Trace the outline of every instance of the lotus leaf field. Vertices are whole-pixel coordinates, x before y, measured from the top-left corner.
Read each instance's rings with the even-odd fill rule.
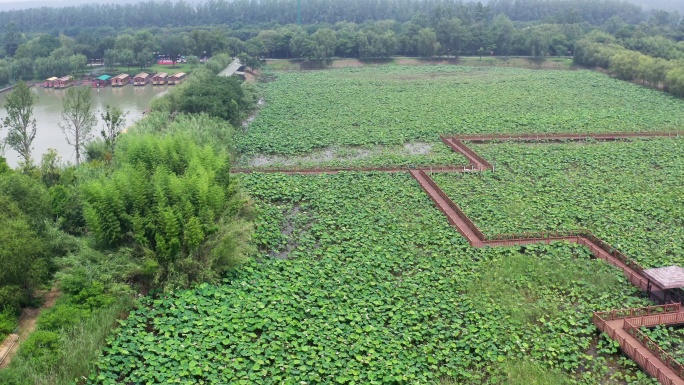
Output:
[[[237,149],[244,155],[265,154],[296,155],[334,146],[356,146],[371,147],[378,144],[397,145],[418,141],[433,142],[442,134],[521,132],[591,132],[671,130],[684,127],[684,110],[682,101],[666,94],[614,79],[599,73],[588,71],[548,71],[506,68],[480,68],[457,66],[379,66],[322,71],[278,73],[275,81],[266,84],[264,94],[266,104],[245,134],[237,139]]]
[[[224,278],[222,285],[204,285],[144,299],[109,339],[87,384],[453,384],[509,384],[513,372],[521,367],[540,374],[538,384],[657,384],[592,325],[591,312],[650,305],[648,299],[615,268],[593,257],[586,248],[564,242],[513,247],[471,248],[408,173],[346,172],[325,175],[243,174],[237,176],[254,200],[257,215],[253,240],[259,250],[252,260]],[[588,71],[553,71],[445,66],[382,66],[277,74],[276,80],[262,85],[266,103],[253,123],[236,140],[243,167],[266,158],[270,166],[393,165],[464,163],[462,155],[451,155],[438,143],[438,134],[515,132],[586,132],[672,130],[684,127],[683,101]],[[432,175],[437,183],[486,234],[546,230],[588,229],[648,267],[679,263],[684,252],[684,138],[628,141],[542,144],[494,143],[471,147],[496,167],[493,172]],[[430,143],[430,150],[415,154],[401,149],[413,143]],[[330,149],[341,157],[319,157]]]
[[[511,361],[530,360],[545,368],[557,368],[579,383],[595,384],[605,379],[646,378],[629,360],[621,358],[613,344],[599,337],[590,320],[591,311],[648,304],[617,270],[599,260],[593,260],[587,250],[567,243],[523,248],[470,248],[408,175],[345,173],[334,175],[302,177],[273,174],[250,174],[243,181],[259,203],[260,216],[256,238],[262,251],[260,261],[249,264],[219,286],[204,285],[196,289],[143,301],[143,307],[122,323],[121,330],[111,340],[90,383],[180,383],[309,384],[436,383],[441,377],[452,377],[460,382],[478,384],[501,375],[499,366]],[[269,253],[294,247],[286,260],[271,258]]]
[[[486,234],[554,230],[587,229],[638,261],[643,267],[659,267],[683,263],[684,249],[684,144],[684,138],[672,139],[660,139],[605,143],[534,144],[505,144],[473,145],[473,149],[494,164],[495,172],[478,175],[456,174],[437,174],[434,178],[440,186]]]

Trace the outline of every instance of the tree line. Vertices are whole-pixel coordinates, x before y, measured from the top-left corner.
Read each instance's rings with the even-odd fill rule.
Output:
[[[367,8],[362,19],[345,12],[335,14],[336,18],[302,17],[305,21],[317,23],[300,25],[286,23],[286,19],[269,19],[269,23],[253,24],[239,21],[211,26],[188,27],[194,23],[212,24],[223,8],[239,7],[241,3],[208,2],[193,6],[183,3],[159,3],[151,2],[128,5],[93,5],[66,8],[70,16],[83,12],[79,20],[105,20],[99,28],[85,25],[60,14],[65,9],[57,8],[17,11],[11,15],[18,16],[4,25],[0,48],[0,85],[23,79],[39,79],[86,71],[89,61],[103,61],[111,71],[116,65],[146,67],[162,55],[173,60],[183,54],[196,65],[200,59],[224,52],[234,56],[245,53],[251,58],[299,58],[318,61],[324,64],[332,57],[385,58],[395,55],[417,56],[512,55],[543,57],[550,55],[573,55],[575,43],[590,31],[599,30],[613,34],[626,47],[656,57],[674,59],[681,56],[684,36],[684,24],[679,14],[662,11],[644,12],[632,5],[615,1],[584,0],[570,1],[497,0],[487,4],[452,2],[394,2],[380,7],[379,3],[351,3],[361,7],[379,7],[387,12],[376,17]],[[119,30],[107,25],[107,15],[125,10],[161,15],[170,10],[186,15],[178,28],[167,22],[164,27]],[[62,20],[65,25],[49,28],[52,32],[26,32],[32,24],[22,19],[34,11],[42,15],[50,12],[49,20]],[[241,17],[261,9],[260,18],[284,4],[266,1],[240,11]],[[402,8],[402,12],[391,13],[392,7]],[[303,7],[313,7],[312,3],[305,2]],[[0,13],[0,20],[10,13]],[[316,6],[319,12],[328,8]],[[133,24],[138,28],[145,23]],[[129,21],[135,18],[120,17]],[[103,12],[95,15],[88,12]]]
[[[325,61],[333,57],[384,58],[396,55],[431,57],[435,56],[484,55],[517,55],[543,57],[550,55],[572,55],[576,42],[589,32],[596,29],[612,33],[627,47],[658,57],[671,59],[681,57],[683,50],[684,25],[675,17],[652,18],[637,25],[629,24],[617,16],[609,18],[603,25],[596,27],[583,23],[550,23],[520,24],[501,13],[488,20],[484,19],[476,21],[446,16],[431,18],[419,13],[409,21],[385,20],[357,24],[352,22],[339,22],[333,25],[323,24],[300,26],[292,24],[266,27],[247,27],[237,30],[220,27],[177,29],[126,30],[119,33],[105,27],[80,33],[76,36],[20,33],[16,23],[5,25],[2,48],[7,56],[0,60],[0,85],[19,79],[38,79],[85,71],[90,60],[102,60],[111,70],[115,65],[147,67],[161,55],[174,59],[181,55],[188,55],[188,60],[197,63],[199,59],[221,53],[227,53],[233,56],[245,53],[254,58],[297,58]]]
[[[0,26],[13,21],[20,25],[25,32],[49,32],[62,31],[73,36],[82,28],[107,26],[118,29],[129,28],[197,26],[204,25],[228,25],[235,27],[264,23],[291,24],[298,22],[297,0],[264,0],[257,2],[246,0],[229,1],[225,0],[214,0],[191,4],[183,1],[173,2],[168,0],[139,2],[134,4],[94,4],[56,8],[39,8],[0,12]],[[408,0],[354,0],[342,2],[334,0],[318,0],[314,1],[301,1],[301,23],[307,24],[328,23],[332,24],[343,21],[358,23],[389,19],[405,22],[410,20],[418,13],[434,18],[456,17],[468,23],[480,20],[489,20],[501,12],[515,21],[553,20],[564,23],[578,23],[585,22],[598,26],[614,15],[630,23],[636,23],[646,20],[649,14],[636,5],[619,0],[491,0],[485,3],[456,0],[436,0],[430,1]]]
[[[576,46],[577,50],[574,57],[574,61],[579,64],[592,67],[599,67],[609,70],[620,79],[630,81],[637,81],[655,88],[662,89],[675,95],[684,97],[684,61],[681,47],[676,50],[676,61],[661,57],[654,57],[621,45],[615,37],[605,32],[594,31],[579,41]]]

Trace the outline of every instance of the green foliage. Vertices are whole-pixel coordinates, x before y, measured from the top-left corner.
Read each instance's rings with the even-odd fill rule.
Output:
[[[57,332],[47,331],[36,331],[32,335],[38,335],[32,344],[34,348],[26,350],[22,348],[18,354],[13,358],[10,366],[0,372],[0,382],[4,385],[72,385],[76,379],[91,371],[94,366],[94,361],[97,356],[105,338],[116,324],[116,320],[132,306],[129,298],[123,297],[111,305],[101,309],[94,310],[90,316]],[[74,313],[66,313],[65,316],[73,320]],[[55,341],[55,334],[60,337]]]
[[[668,55],[659,55],[649,56],[650,52],[645,50],[647,54],[634,50],[628,49],[621,45],[617,44],[611,35],[594,31],[586,37],[577,42],[577,50],[574,57],[574,61],[579,64],[595,67],[602,67],[608,69],[619,78],[625,80],[635,80],[669,92],[677,96],[684,96],[684,76],[681,59],[684,51],[680,51],[676,56],[681,60],[670,60],[661,58]],[[662,40],[673,42],[661,36]]]
[[[233,136],[235,131],[232,125],[228,122],[216,117],[211,117],[205,114],[180,114],[175,117],[172,122],[168,122],[162,114],[154,113],[138,123],[131,129],[130,133],[159,135],[164,134],[168,135],[181,134],[186,136],[200,147],[211,146],[217,151],[233,152]],[[154,121],[161,120],[160,124],[149,123],[150,118]]]
[[[14,332],[18,325],[18,321],[17,316],[15,310],[11,307],[6,306],[0,313],[0,339],[4,339],[5,336],[9,334]]]
[[[16,316],[19,314],[20,310],[25,304],[29,302],[30,294],[26,289],[18,285],[4,284],[0,286],[0,306],[2,306],[3,311],[8,310],[14,312]]]
[[[71,234],[82,234],[85,228],[85,220],[83,214],[83,205],[80,197],[80,193],[77,187],[73,185],[56,185],[49,189],[51,201],[51,212],[56,221],[61,229]]]
[[[242,111],[247,107],[242,104],[244,94],[240,85],[241,83],[237,77],[221,77],[213,75],[205,75],[187,84],[182,90],[180,96],[179,111],[184,113],[197,114],[204,113],[214,117],[218,117],[234,124],[238,124],[242,115]]]
[[[57,361],[57,355],[56,355],[59,343],[59,334],[49,331],[40,330],[31,333],[27,340],[22,343],[20,347],[19,354],[32,357],[33,359],[45,362],[47,366],[54,365]]]
[[[121,132],[125,123],[127,112],[124,112],[121,107],[117,106],[111,107],[107,104],[105,111],[101,116],[106,128],[101,131],[101,135],[110,152],[110,156],[113,155],[116,141]]]
[[[63,100],[63,110],[61,116],[62,120],[58,124],[65,136],[66,140],[75,149],[76,161],[76,165],[80,164],[80,157],[84,146],[92,137],[91,132],[97,121],[94,113],[92,109],[92,97],[89,87],[71,87],[66,90]]]
[[[648,328],[642,327],[640,330],[650,338],[662,349],[669,354],[681,365],[684,361],[684,344],[682,343],[684,335],[684,330],[680,327],[676,327],[661,325],[659,325],[653,328]]]
[[[5,196],[14,203],[19,210],[25,215],[27,220],[34,230],[43,228],[50,215],[49,205],[50,201],[49,195],[45,187],[38,181],[28,176],[18,173],[9,173],[5,174],[0,174],[0,194]],[[1,216],[3,211],[0,211]]]
[[[161,268],[159,274],[162,281],[166,280],[174,264],[186,257],[192,257],[200,244],[217,230],[216,221],[225,213],[229,200],[228,189],[230,182],[228,157],[209,146],[200,147],[185,134],[171,134],[161,137],[131,134],[121,139],[115,157],[116,168],[111,174],[85,183],[82,187],[84,203],[84,215],[89,228],[102,246],[115,247],[130,244],[153,251],[157,262]]]
[[[111,146],[104,140],[96,139],[85,144],[84,149],[86,162],[98,162],[102,163],[106,162],[111,159],[113,153],[111,150]]]
[[[70,328],[76,325],[83,320],[88,318],[90,311],[73,305],[58,305],[41,313],[38,325],[38,329],[42,330],[56,332],[63,328]]]
[[[25,82],[19,82],[15,87],[12,93],[8,96],[4,107],[7,112],[7,116],[3,119],[2,123],[8,130],[6,141],[8,145],[18,153],[23,159],[24,164],[28,166],[32,164],[32,144],[35,137],[37,128],[36,121],[33,117],[33,108],[38,99]]]
[[[11,169],[7,163],[6,159],[4,157],[0,156],[0,174],[5,174],[11,172]],[[1,144],[0,146],[0,150],[2,150]]]
[[[524,248],[470,248],[408,174],[341,173],[336,175],[294,176],[271,174],[249,174],[242,179],[258,203],[255,242],[259,245],[261,262],[248,263],[227,277],[220,286],[204,284],[192,290],[176,291],[157,298],[147,297],[110,339],[88,384],[164,382],[274,384],[279,383],[435,383],[448,376],[460,384],[505,383],[522,381],[526,373],[540,385],[569,378],[577,384],[611,383],[639,371],[630,361],[618,361],[619,350],[613,347],[594,353],[589,349],[598,338],[589,314],[595,310],[648,304],[614,267],[592,257],[584,247],[562,243]],[[529,292],[528,285],[541,289],[537,297],[525,300],[538,311],[523,318],[524,322],[510,322],[510,308],[499,304],[500,298],[470,296],[472,282],[497,285],[510,278],[509,289],[503,294],[518,297]],[[507,263],[516,270],[511,275],[496,277],[490,267]],[[537,274],[543,269],[553,269],[547,277]]]
[[[433,142],[442,134],[533,132],[594,132],[667,130],[678,129],[684,125],[684,102],[659,92],[623,82],[598,73],[587,71],[543,71],[507,68],[444,66],[388,66],[339,69],[322,71],[280,73],[275,81],[264,85],[265,104],[245,134],[236,139],[236,148],[240,153],[293,155],[309,153],[316,149],[340,146],[400,145],[416,141]]]
[[[29,222],[29,218],[21,212],[15,203],[10,200],[7,196],[0,194],[0,240],[0,266],[4,266],[0,271],[0,309],[8,306],[18,311],[31,295],[31,290],[45,278],[47,267],[43,259],[45,247],[37,233],[33,230]]]

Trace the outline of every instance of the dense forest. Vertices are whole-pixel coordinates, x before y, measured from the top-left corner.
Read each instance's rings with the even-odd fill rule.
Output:
[[[56,8],[45,7],[25,10],[8,11],[0,13],[0,26],[13,21],[18,24],[23,32],[50,31],[62,31],[69,35],[76,35],[81,28],[107,26],[115,28],[168,27],[220,25],[228,25],[233,28],[263,23],[290,24],[298,21],[297,0],[280,1],[268,0],[258,2],[243,0],[234,1],[214,0],[192,4],[183,1],[175,2],[168,1],[150,1],[131,4],[95,4]],[[645,21],[650,15],[638,6],[618,0],[493,0],[484,5],[480,2],[465,2],[461,0],[422,1],[414,0],[357,0],[341,2],[332,0],[301,1],[301,23],[307,24],[347,22],[362,23],[366,21],[391,19],[400,22],[408,22],[421,13],[429,18],[456,17],[466,23],[490,19],[501,12],[514,21],[553,21],[567,23],[587,22],[592,25],[599,25],[616,15],[630,24]]]

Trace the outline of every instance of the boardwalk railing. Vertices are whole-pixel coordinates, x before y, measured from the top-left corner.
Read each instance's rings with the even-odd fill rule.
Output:
[[[231,168],[231,173],[288,173],[295,174],[299,173],[304,174],[320,174],[344,172],[407,172],[411,169],[423,169],[438,173],[445,173],[478,171],[472,165],[458,166],[439,165],[429,166],[419,166],[412,165],[408,166],[386,166],[364,167],[322,167],[314,168],[292,167],[266,168]]]
[[[627,133],[623,132],[601,133],[550,133],[528,134],[493,134],[471,135],[459,135],[447,136],[446,138],[469,141],[476,143],[482,143],[494,141],[579,141],[591,139],[598,140],[618,140],[630,138],[651,137],[673,137],[684,136],[684,131],[680,131],[660,132],[654,131],[652,132],[645,132]]]
[[[486,169],[491,169],[493,168],[491,164],[481,156],[467,146],[461,141],[456,139],[452,139],[451,142],[457,147],[467,156],[471,159],[475,160],[475,163],[480,163]]]
[[[620,268],[625,274],[631,283],[643,290],[648,290],[647,280],[643,277],[643,269],[638,263],[599,238],[586,230],[534,232],[511,234],[501,234],[486,236],[464,212],[458,205],[451,200],[426,172],[475,172],[492,169],[492,165],[461,141],[484,142],[499,140],[522,141],[557,141],[594,139],[599,140],[617,140],[626,138],[649,137],[673,137],[684,136],[684,131],[671,132],[576,134],[489,135],[440,137],[443,142],[453,150],[465,156],[469,161],[468,166],[429,166],[418,168],[412,165],[403,167],[360,167],[299,169],[295,168],[247,169],[234,168],[230,171],[239,173],[264,172],[299,173],[306,174],[334,173],[344,171],[373,171],[396,172],[408,171],[416,178],[423,188],[447,215],[449,222],[456,226],[473,247],[496,246],[511,246],[519,244],[546,243],[556,240],[564,240],[588,247],[592,254]],[[661,383],[667,385],[682,384],[684,372],[681,366],[637,328],[641,326],[654,326],[660,324],[675,324],[684,323],[684,313],[680,313],[680,303],[634,309],[628,309],[594,313],[592,319],[597,328],[619,343],[624,352]],[[624,332],[619,333],[612,322],[610,327],[607,322],[624,319],[622,327],[632,338],[626,338]],[[453,213],[443,207],[440,200],[447,204]],[[669,373],[673,372],[680,378],[671,378]],[[471,231],[477,239],[472,239]],[[454,212],[460,221],[453,217]]]
[[[587,232],[586,230],[575,230],[573,231],[553,231],[533,232],[515,233],[501,234],[487,235],[485,238],[486,241],[495,241],[518,240],[530,240],[537,239],[541,240],[552,239],[560,239],[570,237],[584,236]]]
[[[638,324],[641,319],[637,318],[638,319],[625,319],[624,329],[643,346],[645,347],[680,378],[684,378],[684,366],[677,361],[668,353],[659,347],[657,343],[640,330]],[[656,370],[657,374],[650,373],[662,383],[673,383],[673,380],[663,374],[661,370]],[[681,312],[677,314],[667,314],[673,316],[679,315],[684,316]],[[640,365],[642,364],[637,361]]]
[[[485,238],[484,234],[474,223],[462,210],[459,206],[452,201],[438,186],[433,179],[428,176],[423,170],[419,170],[419,171],[425,179],[428,184],[438,193],[457,214],[475,234],[479,240],[483,240]]]
[[[453,151],[458,152],[465,156],[470,162],[472,166],[477,166],[478,170],[484,170],[493,169],[492,165],[485,159],[467,146],[459,140],[454,138],[448,138],[440,135],[441,141],[453,150]]]
[[[621,349],[639,365],[662,384],[669,385],[680,383],[684,375],[684,367],[663,350],[639,329],[640,326],[655,325],[668,322],[680,323],[684,322],[684,313],[679,312],[681,304],[677,303],[664,305],[630,309],[616,310],[605,312],[595,312],[592,319],[597,328],[619,343]],[[608,326],[607,321],[624,319],[623,329],[641,345],[654,355],[656,360],[647,357],[639,348],[618,333],[616,329]],[[664,364],[675,373],[678,378],[672,378],[663,371]]]
[[[635,318],[649,316],[658,316],[666,314],[670,314],[679,313],[682,304],[677,303],[675,304],[669,304],[636,308],[624,309],[601,312],[595,312],[593,317],[597,317],[603,321],[607,321],[620,319]]]

